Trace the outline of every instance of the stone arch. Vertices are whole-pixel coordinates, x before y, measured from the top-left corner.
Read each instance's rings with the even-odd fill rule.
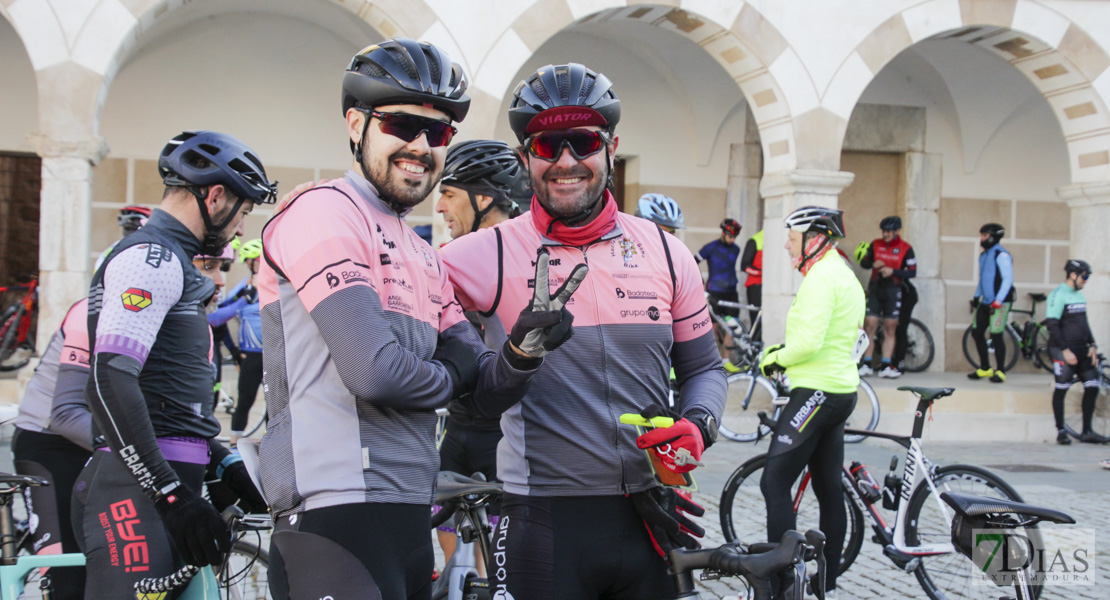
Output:
[[[800,60],[776,28],[748,3],[732,3],[712,14],[701,14],[668,5],[630,1],[628,5],[590,12],[567,0],[539,0],[513,21],[490,48],[478,68],[473,71],[473,93],[485,114],[479,117],[490,131],[502,99],[512,91],[514,74],[543,43],[572,24],[605,21],[638,21],[673,32],[694,41],[719,63],[734,80],[747,101],[760,132],[767,171],[790,170],[797,165],[797,152],[791,102],[801,105],[816,104],[816,93],[812,86],[799,85],[786,89],[779,83],[783,76],[801,72],[803,68]]]
[[[1003,59],[1024,74],[1047,101],[1060,124],[1068,151],[1072,182],[1102,181],[1110,177],[1110,112],[1101,90],[1110,74],[1110,55],[1076,23],[1062,14],[1031,0],[1018,0],[1011,2],[961,2],[957,5],[939,0],[903,9],[873,30],[847,57],[822,95],[822,107],[836,117],[840,134],[827,150],[838,155],[851,112],[864,90],[884,66],[905,49],[925,39],[952,39],[975,45]]]
[[[4,7],[0,7],[0,56],[0,81],[4,81],[6,85],[0,87],[0,105],[5,106],[4,114],[0,116],[0,122],[5,123],[0,128],[0,149],[21,152],[33,150],[27,136],[35,131],[38,112],[38,92],[36,88],[33,65],[30,61],[25,44]]]

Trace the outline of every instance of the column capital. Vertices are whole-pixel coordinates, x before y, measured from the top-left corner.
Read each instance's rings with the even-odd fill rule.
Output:
[[[37,154],[43,158],[75,158],[84,159],[94,166],[98,164],[109,152],[109,145],[103,137],[97,136],[92,138],[75,140],[61,140],[52,138],[47,135],[39,133],[32,133],[27,136],[28,141]]]
[[[1110,181],[1094,181],[1068,185],[1057,188],[1057,195],[1072,208],[1110,204]]]
[[[768,173],[763,176],[760,188],[761,195],[765,198],[777,197],[791,195],[836,196],[854,181],[854,173],[842,171],[812,170],[792,170],[787,171]]]

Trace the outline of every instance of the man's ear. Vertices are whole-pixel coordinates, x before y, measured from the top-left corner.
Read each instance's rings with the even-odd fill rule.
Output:
[[[349,136],[352,143],[357,144],[361,142],[360,138],[363,132],[364,121],[368,118],[368,115],[362,111],[351,107],[346,114],[346,119]]]
[[[493,199],[491,196],[486,195],[476,194],[475,197],[475,201],[478,206],[479,210],[485,210],[492,203]]]
[[[226,189],[222,184],[215,184],[208,187],[208,194],[205,199],[205,203],[210,215],[214,216],[217,212],[216,206],[219,200],[222,198],[226,200],[228,196]]]
[[[610,152],[611,160],[615,160],[616,152],[619,142],[619,136],[613,134],[612,139]]]

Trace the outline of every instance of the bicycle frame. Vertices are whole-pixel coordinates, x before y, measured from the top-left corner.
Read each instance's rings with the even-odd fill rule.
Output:
[[[912,434],[908,437],[864,430],[846,429],[848,433],[891,440],[907,448],[897,513],[892,531],[876,505],[862,497],[847,466],[843,467],[842,484],[856,506],[871,519],[873,529],[883,542],[884,548],[892,546],[897,551],[910,557],[928,556],[951,553],[956,550],[950,542],[910,547],[906,542],[906,524],[910,499],[919,485],[927,485],[933,493],[933,497],[949,526],[953,519],[953,512],[940,498],[939,493],[929,474],[934,471],[935,465],[925,456],[921,447],[921,439],[926,413],[931,403],[921,399],[917,407]],[[794,509],[796,513],[809,482],[810,475],[807,471],[794,498]]]

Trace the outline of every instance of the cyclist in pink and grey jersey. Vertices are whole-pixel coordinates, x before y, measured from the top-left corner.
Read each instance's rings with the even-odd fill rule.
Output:
[[[265,226],[259,286],[269,426],[260,448],[262,484],[275,518],[270,557],[270,586],[274,598],[430,598],[434,556],[429,533],[431,508],[439,462],[435,445],[436,409],[459,397],[466,402],[517,402],[541,361],[504,344],[497,352],[487,349],[463,314],[437,254],[405,223],[405,216],[428,195],[440,178],[454,122],[463,120],[470,105],[462,69],[434,45],[396,38],[368,47],[354,57],[343,79],[343,109],[354,157],[346,176],[317,186],[292,199]],[[541,328],[571,321],[561,310],[535,312],[539,337],[547,337]]]

